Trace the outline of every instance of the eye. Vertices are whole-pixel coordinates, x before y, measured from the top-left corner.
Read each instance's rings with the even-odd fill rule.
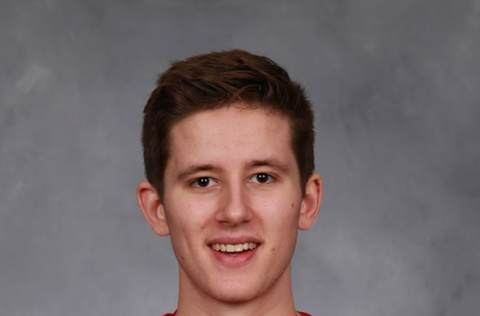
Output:
[[[252,176],[251,179],[255,182],[263,184],[264,183],[269,183],[274,181],[275,180],[273,176],[267,173],[265,173],[261,172],[263,173],[258,173]]]
[[[194,179],[191,183],[190,182],[191,186],[196,187],[206,188],[211,186],[216,182],[210,177],[201,177]]]

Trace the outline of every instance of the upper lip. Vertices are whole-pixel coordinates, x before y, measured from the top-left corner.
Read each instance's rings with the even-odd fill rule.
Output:
[[[221,236],[210,239],[207,243],[209,246],[215,244],[236,244],[249,243],[254,242],[252,243],[260,244],[262,240],[254,236],[250,236],[245,235],[241,236]]]

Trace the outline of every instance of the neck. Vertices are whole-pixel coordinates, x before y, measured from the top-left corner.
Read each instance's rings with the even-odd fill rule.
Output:
[[[290,265],[279,278],[268,288],[259,292],[254,298],[233,302],[223,301],[204,291],[203,291],[192,282],[184,271],[180,267],[179,276],[179,298],[176,316],[189,316],[193,315],[200,316],[257,316],[296,316],[294,301],[291,283],[291,270]]]

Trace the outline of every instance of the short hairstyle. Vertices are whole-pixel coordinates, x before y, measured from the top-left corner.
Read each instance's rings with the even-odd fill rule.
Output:
[[[210,110],[228,106],[236,102],[241,102],[253,107],[264,107],[285,115],[289,120],[291,132],[291,144],[298,165],[302,192],[308,179],[314,170],[314,141],[313,114],[310,103],[301,85],[291,79],[285,70],[269,58],[253,54],[243,50],[236,49],[193,56],[184,60],[173,63],[160,77],[145,106],[142,134],[143,155],[147,180],[163,195],[164,189],[164,173],[169,157],[169,133],[175,123],[199,111]]]

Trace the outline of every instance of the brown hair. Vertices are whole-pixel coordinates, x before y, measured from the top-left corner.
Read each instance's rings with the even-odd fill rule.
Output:
[[[142,141],[146,178],[163,195],[163,182],[164,172],[169,156],[169,132],[175,123],[188,116],[200,111],[228,106],[235,102],[242,102],[261,107],[266,107],[284,114],[290,121],[292,140],[292,147],[298,164],[303,192],[306,183],[314,168],[314,142],[313,115],[310,103],[306,97],[303,88],[297,83],[291,80],[287,72],[269,58],[252,54],[242,50],[235,50],[216,52],[194,56],[184,60],[176,62],[158,79],[156,88],[152,92],[144,109],[144,119],[142,133]]]

